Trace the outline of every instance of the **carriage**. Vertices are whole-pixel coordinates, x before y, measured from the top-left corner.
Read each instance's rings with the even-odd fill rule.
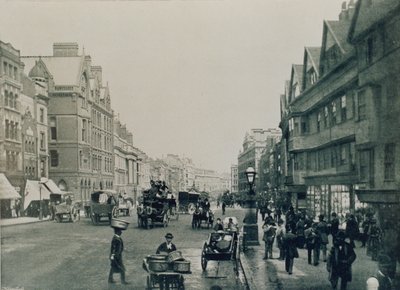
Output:
[[[204,243],[201,256],[201,266],[204,272],[207,267],[208,261],[234,261],[235,272],[238,273],[239,261],[238,262],[239,256],[238,252],[239,250],[239,233],[237,223],[237,218],[232,217],[235,227],[228,228],[228,218],[224,218],[224,230],[215,232],[209,234],[208,239]]]
[[[186,213],[193,214],[194,212],[200,196],[200,193],[193,191],[185,192],[187,191],[180,191],[178,195],[178,200],[179,206],[178,210],[182,213]]]
[[[161,224],[164,228],[168,226],[169,220],[169,205],[167,199],[150,199],[144,195],[142,201],[137,208],[138,222],[138,227],[141,228],[149,229],[150,227],[154,227],[156,223]]]
[[[90,206],[90,210],[89,214],[93,224],[98,225],[102,221],[106,220],[110,225],[112,218],[118,217],[118,196],[116,192],[111,190],[100,190],[92,193],[91,196]]]
[[[63,194],[55,193],[50,193],[50,209],[52,217],[56,222],[61,222],[66,221],[71,222],[75,221],[79,219],[79,206],[78,202],[73,202],[74,194],[72,193],[61,193]]]

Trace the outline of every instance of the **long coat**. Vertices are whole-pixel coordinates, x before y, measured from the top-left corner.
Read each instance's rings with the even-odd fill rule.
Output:
[[[111,259],[111,266],[114,272],[123,272],[125,271],[125,267],[123,263],[122,257],[122,253],[124,248],[123,241],[121,237],[117,235],[114,235],[112,240],[111,245],[110,257],[113,256],[113,259]]]
[[[288,232],[284,235],[283,242],[286,257],[290,258],[291,259],[300,257],[298,252],[296,243],[297,237],[296,235],[290,232]]]
[[[331,249],[328,259],[327,264],[327,269],[329,272],[329,279],[331,280],[336,277],[340,277],[344,280],[349,282],[352,280],[352,276],[351,265],[356,260],[356,255],[354,251],[352,246],[348,243],[344,242],[340,250],[339,245],[334,245]]]

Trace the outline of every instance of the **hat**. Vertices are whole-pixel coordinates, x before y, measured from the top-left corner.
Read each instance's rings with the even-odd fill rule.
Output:
[[[173,239],[173,235],[171,233],[167,233],[165,236],[165,238],[168,238]]]

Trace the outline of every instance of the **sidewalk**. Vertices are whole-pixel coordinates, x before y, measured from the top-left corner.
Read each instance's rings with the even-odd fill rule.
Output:
[[[294,260],[293,274],[289,275],[285,270],[285,262],[275,259],[279,257],[279,251],[275,243],[273,249],[273,255],[274,259],[263,260],[264,254],[264,243],[262,240],[262,225],[259,221],[259,236],[260,246],[255,246],[248,249],[245,253],[241,253],[241,260],[243,268],[250,290],[272,289],[285,290],[299,289],[304,290],[327,290],[332,289],[329,281],[325,262],[321,261],[318,266],[309,265],[307,261],[307,249],[299,249],[299,258]],[[347,290],[355,290],[366,289],[366,280],[377,271],[377,263],[371,260],[371,258],[365,254],[366,248],[360,248],[360,243],[356,242],[356,246],[355,250],[357,258],[352,267],[353,279],[348,285]],[[398,269],[395,283],[393,289],[400,289],[399,269]],[[327,249],[333,244],[331,242]]]
[[[41,220],[40,221],[38,217],[20,217],[16,218],[12,218],[4,219],[0,219],[0,227],[12,226],[13,225],[25,224],[41,222],[50,221],[50,218],[48,217],[44,218]]]

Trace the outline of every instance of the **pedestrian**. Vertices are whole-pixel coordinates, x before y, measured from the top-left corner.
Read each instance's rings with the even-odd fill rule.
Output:
[[[222,209],[222,215],[225,215],[226,204],[224,200],[222,203],[222,207],[221,205]]]
[[[307,249],[308,264],[312,264],[316,266],[318,265],[318,261],[317,257],[319,256],[320,246],[320,238],[317,232],[317,223],[314,223],[311,227],[305,230],[306,247]]]
[[[346,233],[347,237],[349,237],[350,241],[350,243],[354,248],[355,246],[354,240],[359,236],[359,227],[354,215],[350,213],[349,217],[346,222]]]
[[[373,261],[377,260],[382,236],[382,232],[381,228],[377,225],[377,221],[376,218],[372,218],[370,224],[370,226],[368,232],[369,239],[368,240],[367,255],[370,255]]]
[[[389,275],[390,271],[390,267],[391,259],[389,256],[385,255],[379,255],[378,260],[378,269],[376,273],[371,277],[367,280],[367,289],[370,290],[389,290],[393,289],[393,284],[392,280]]]
[[[291,227],[287,226],[286,233],[284,237],[285,260],[285,267],[286,273],[287,271],[290,276],[293,272],[293,270],[294,258],[299,258],[299,254],[296,245],[296,237],[295,230],[296,232],[295,225]]]
[[[167,233],[165,236],[166,242],[163,243],[159,245],[159,246],[157,249],[156,254],[165,253],[169,254],[170,253],[177,250],[176,246],[172,242],[173,237],[172,233]]]
[[[221,219],[219,218],[217,218],[216,223],[214,227],[214,229],[216,232],[222,230],[224,230]]]
[[[278,219],[278,225],[277,229],[276,234],[277,247],[279,248],[279,260],[283,260],[285,259],[285,255],[283,239],[286,232],[284,224],[284,222],[282,219]]]
[[[275,212],[275,216],[277,223],[279,220],[280,219],[281,219],[282,212],[280,208],[281,207],[277,207]]]
[[[341,279],[340,286],[340,290],[346,290],[348,282],[351,282],[352,278],[352,269],[351,271],[352,263],[356,260],[356,255],[353,248],[349,243],[345,242],[346,233],[342,231],[339,231],[334,242],[329,255],[327,265],[327,269],[329,273],[329,279],[331,283],[333,289],[337,289],[338,280]]]
[[[265,260],[269,258],[273,260],[272,249],[276,234],[276,226],[272,218],[267,217],[262,227],[264,232],[263,236],[263,240],[265,243],[265,253],[264,258]]]
[[[325,220],[324,219],[324,215],[322,214],[320,215],[319,216],[319,221],[316,228],[318,234],[320,239],[320,250],[322,250],[323,257],[323,261],[326,262],[327,260],[327,246],[329,242],[328,237],[328,226]],[[318,252],[317,259],[317,265],[319,262],[319,254]]]
[[[332,240],[334,240],[339,230],[339,220],[337,216],[336,212],[332,212],[331,216],[330,229],[330,233],[332,236]]]
[[[114,229],[114,235],[111,243],[111,247],[110,256],[111,266],[108,279],[108,283],[115,283],[113,276],[114,273],[120,273],[121,279],[121,283],[124,284],[128,284],[130,283],[126,281],[125,276],[125,271],[126,271],[122,258],[122,253],[124,249],[124,246],[122,238],[121,239],[122,230],[121,228],[113,227]]]
[[[20,215],[21,205],[21,201],[18,197],[18,199],[16,199],[15,203],[15,207],[16,217],[18,218]]]
[[[362,232],[360,234],[361,243],[362,243],[361,247],[365,247],[368,240],[368,232],[371,222],[371,218],[373,217],[368,214],[366,214],[364,219],[361,225],[361,230]]]
[[[303,214],[301,214],[299,220],[296,224],[297,243],[297,247],[300,249],[304,248],[305,240],[305,232],[304,234],[305,228],[305,219]]]

